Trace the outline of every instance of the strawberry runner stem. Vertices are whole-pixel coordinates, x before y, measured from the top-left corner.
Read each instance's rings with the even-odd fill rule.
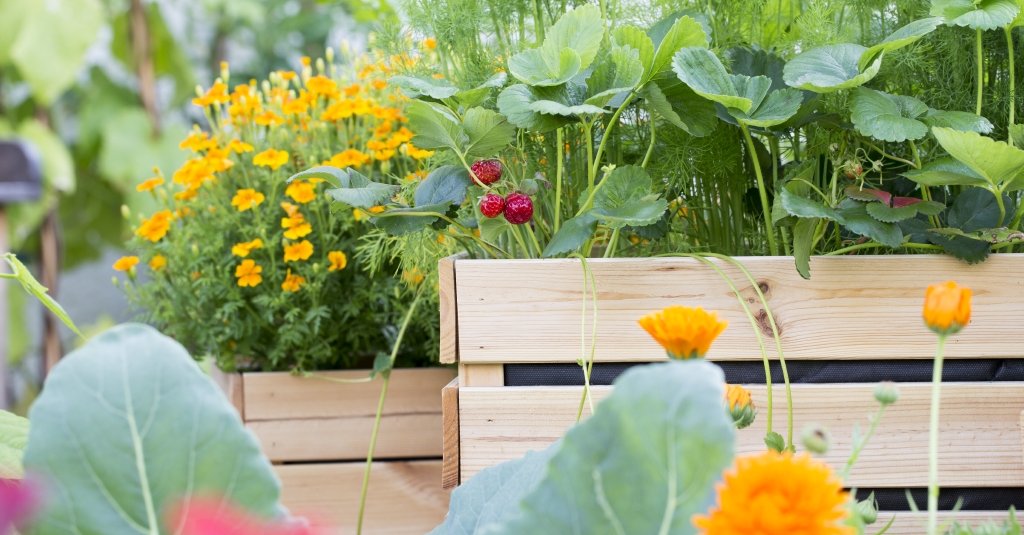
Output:
[[[937,510],[939,494],[938,469],[940,408],[943,360],[944,348],[947,336],[946,334],[940,334],[939,336],[933,368],[929,434],[928,514],[927,528],[927,535],[938,535],[937,518]]]

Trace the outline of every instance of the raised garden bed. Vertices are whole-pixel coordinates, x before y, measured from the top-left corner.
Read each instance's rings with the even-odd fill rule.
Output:
[[[898,403],[890,407],[846,482],[861,489],[877,489],[884,520],[898,516],[891,533],[918,534],[924,530],[917,514],[906,511],[905,490],[918,494],[926,486],[929,382],[935,339],[920,320],[924,286],[952,278],[975,291],[972,324],[949,340],[942,409],[940,479],[946,518],[1003,518],[1009,504],[1021,508],[1024,497],[1024,350],[1020,343],[1020,318],[1024,310],[1024,255],[1006,254],[971,267],[947,256],[866,256],[813,258],[811,281],[796,274],[791,257],[740,258],[765,295],[780,328],[781,342],[792,373],[796,433],[812,422],[829,428],[833,445],[825,459],[840,469],[849,455],[854,425],[866,426],[867,416],[877,408],[871,393],[879,380],[897,380],[902,395]],[[445,483],[453,487],[481,470],[553,442],[575,421],[584,379],[576,363],[581,356],[584,272],[578,260],[482,260],[448,259],[442,260],[442,361],[459,363],[458,386],[446,390]],[[755,332],[731,289],[715,271],[694,259],[590,259],[598,294],[598,320],[593,393],[597,399],[609,393],[611,380],[627,366],[665,360],[663,350],[635,323],[640,316],[676,303],[717,310],[730,324],[707,357],[722,364],[730,381],[748,383],[760,412],[753,427],[738,432],[738,453],[762,452],[766,418],[764,373]],[[715,261],[735,282],[754,315],[774,360],[775,354],[767,315],[744,273],[727,263]],[[785,397],[776,369],[775,430],[785,432]],[[588,303],[583,326],[589,348],[592,303]],[[963,511],[951,512],[957,498],[964,498]]]
[[[379,381],[364,383],[338,383],[329,379],[353,380],[368,376],[367,370],[320,372],[315,377],[303,378],[284,373],[218,374],[218,379],[248,428],[256,435],[265,454],[274,464],[283,486],[283,503],[293,512],[325,521],[348,532],[354,530],[367,449],[381,385]],[[381,423],[369,491],[364,533],[422,534],[441,522],[448,508],[448,491],[441,488],[441,389],[454,378],[454,370],[444,368],[394,369]]]

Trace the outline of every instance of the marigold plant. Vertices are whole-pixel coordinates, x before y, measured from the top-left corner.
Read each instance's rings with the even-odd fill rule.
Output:
[[[405,125],[405,97],[387,84],[388,62],[356,57],[346,66],[334,65],[331,53],[326,61],[309,62],[299,72],[284,70],[272,73],[267,79],[230,86],[227,70],[208,90],[200,90],[192,103],[201,108],[209,128],[196,127],[179,145],[192,155],[178,170],[141,179],[136,190],[150,193],[158,207],[153,213],[131,216],[135,235],[127,246],[133,256],[118,261],[113,268],[126,272],[125,288],[132,301],[147,312],[148,320],[198,353],[215,355],[221,368],[311,369],[368,366],[377,353],[388,350],[411,288],[417,287],[423,278],[402,271],[392,258],[384,253],[359,256],[357,249],[373,228],[365,216],[348,211],[331,211],[320,180],[286,181],[290,175],[309,166],[325,164],[349,168],[399,185],[422,178],[423,161],[433,154],[411,145],[413,134]],[[409,330],[403,352],[428,358],[434,349],[435,323],[429,315]]]

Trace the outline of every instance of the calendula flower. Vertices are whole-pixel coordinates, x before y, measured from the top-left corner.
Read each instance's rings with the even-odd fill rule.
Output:
[[[262,282],[262,276],[260,275],[262,271],[262,267],[258,265],[251,259],[246,259],[236,267],[235,274],[237,281],[237,285],[241,287],[254,287],[258,285]]]
[[[282,290],[288,292],[297,292],[307,280],[303,277],[292,273],[288,268],[286,277],[281,286]]]
[[[679,359],[702,358],[708,351],[712,343],[728,324],[718,319],[717,314],[708,312],[701,308],[670,306],[661,311],[644,316],[639,321],[640,325],[663,347],[671,358]]]
[[[300,180],[297,180],[290,183],[285,190],[285,194],[293,200],[301,204],[306,204],[316,199],[316,193],[313,184],[309,182]]]
[[[756,411],[749,391],[740,385],[726,385],[726,402],[729,413],[738,429],[743,429],[753,423],[756,415]]]
[[[165,256],[157,254],[147,263],[152,271],[160,271],[164,269],[167,264],[167,260]]]
[[[308,259],[313,255],[314,248],[311,242],[307,240],[304,240],[300,242],[292,244],[286,244],[284,247],[284,262],[299,261],[303,261]]]
[[[285,238],[292,240],[297,240],[311,233],[312,229],[310,224],[306,222],[304,217],[299,213],[295,213],[294,215],[280,219],[282,228],[286,229],[284,233]]]
[[[328,253],[328,259],[330,263],[328,270],[332,272],[335,271],[340,271],[345,269],[347,265],[347,256],[344,252],[338,251],[332,251]]]
[[[718,487],[717,505],[706,516],[694,516],[694,525],[705,535],[854,535],[854,529],[842,524],[848,513],[847,506],[849,495],[843,491],[842,483],[832,472],[829,466],[808,456],[768,451],[759,455],[738,458],[733,469],[727,471]]]
[[[952,281],[948,281],[941,284],[931,285],[927,288],[923,310],[923,317],[926,324],[930,329],[941,335],[955,334],[969,323],[971,312],[971,290]]]
[[[253,164],[258,166],[269,167],[270,169],[275,171],[283,165],[288,162],[289,158],[288,152],[271,148],[256,155],[253,159]]]
[[[255,207],[262,203],[265,199],[265,196],[261,193],[249,188],[237,190],[235,195],[232,199],[231,204],[240,212],[246,211]]]
[[[141,192],[151,191],[165,183],[165,179],[159,176],[155,176],[148,179],[144,181],[136,186],[136,191]]]
[[[170,229],[171,222],[174,218],[173,213],[167,209],[154,213],[149,219],[144,220],[134,234],[155,243],[164,237]]]
[[[236,139],[234,139],[229,142],[228,146],[228,150],[235,153],[246,153],[254,151],[254,147],[250,144],[243,141]]]
[[[263,247],[263,243],[261,239],[257,238],[247,242],[241,242],[234,245],[231,251],[234,256],[243,257],[247,257],[252,251]]]
[[[134,268],[139,262],[139,258],[136,256],[123,256],[114,262],[113,266],[112,266],[114,270],[122,272],[128,272],[134,270]]]

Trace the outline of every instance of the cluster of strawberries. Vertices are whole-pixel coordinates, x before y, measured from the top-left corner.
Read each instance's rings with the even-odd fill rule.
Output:
[[[526,223],[530,221],[534,211],[533,202],[529,196],[518,192],[509,194],[505,197],[489,191],[481,199],[479,203],[480,212],[486,217],[494,218],[502,214],[509,223],[517,225]],[[501,179],[503,170],[500,160],[491,159],[489,160],[480,160],[471,165],[471,170],[476,179],[482,184],[487,185],[493,184]]]

